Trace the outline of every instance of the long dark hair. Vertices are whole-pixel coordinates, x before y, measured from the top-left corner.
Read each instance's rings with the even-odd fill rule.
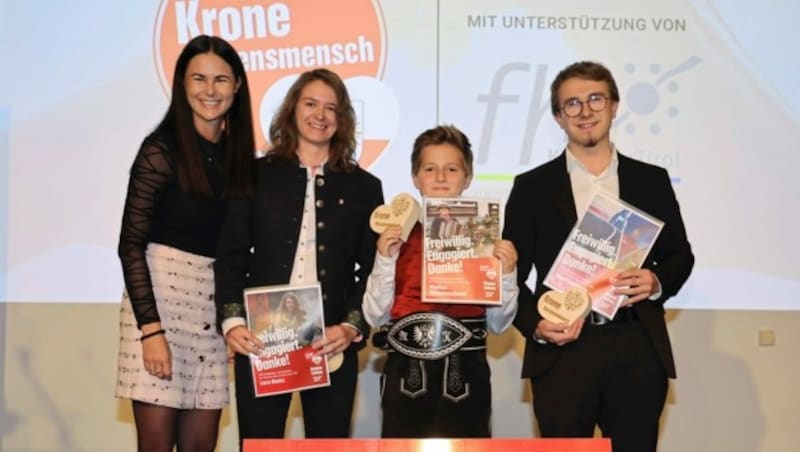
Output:
[[[193,120],[193,114],[188,102],[184,86],[184,80],[189,62],[199,54],[212,53],[223,59],[232,69],[235,78],[239,85],[232,104],[226,115],[224,126],[226,159],[226,182],[225,191],[229,194],[246,194],[252,192],[253,182],[253,165],[255,146],[249,86],[244,68],[240,58],[235,49],[223,39],[206,35],[201,35],[194,38],[186,44],[177,60],[173,77],[171,102],[165,115],[153,134],[160,137],[168,136],[175,140],[177,151],[176,169],[180,186],[185,192],[200,194],[210,194],[211,190],[205,173],[202,159],[198,150],[199,144]]]
[[[337,99],[336,117],[337,121],[337,130],[331,139],[330,150],[327,167],[333,170],[349,171],[356,167],[357,163],[353,157],[356,145],[355,134],[355,113],[347,90],[342,80],[336,73],[324,68],[319,68],[302,73],[289,89],[278,111],[273,118],[269,132],[270,139],[273,147],[269,152],[290,159],[296,159],[296,152],[299,141],[299,133],[295,119],[296,107],[303,88],[310,83],[317,80],[322,81],[334,91]]]

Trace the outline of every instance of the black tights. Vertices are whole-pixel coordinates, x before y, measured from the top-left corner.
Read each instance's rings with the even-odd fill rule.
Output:
[[[133,400],[133,412],[137,430],[138,452],[172,452],[177,442],[177,452],[211,452],[215,449],[218,433],[221,409],[178,409],[150,404]]]

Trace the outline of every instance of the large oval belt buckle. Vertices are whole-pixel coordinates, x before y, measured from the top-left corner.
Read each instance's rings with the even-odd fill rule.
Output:
[[[389,331],[387,340],[394,349],[403,354],[417,359],[432,360],[440,359],[458,350],[472,338],[473,333],[460,322],[443,314],[435,313],[416,313],[405,317],[393,324]]]

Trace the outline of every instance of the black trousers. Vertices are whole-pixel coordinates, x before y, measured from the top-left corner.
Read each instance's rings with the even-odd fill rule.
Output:
[[[300,391],[303,413],[305,438],[345,438],[350,436],[351,422],[358,370],[358,355],[352,348],[345,351],[343,365],[335,372],[331,373],[331,386]],[[285,428],[292,393],[255,398],[249,358],[237,354],[234,365],[240,450],[243,438],[284,438]]]
[[[397,352],[390,353],[381,379],[382,389],[382,438],[426,438],[437,437],[452,438],[475,437],[490,437],[491,403],[490,371],[486,358],[485,350],[463,352],[455,352],[448,358],[437,360],[420,360],[408,357]]]
[[[647,452],[656,450],[659,420],[665,401],[668,383],[666,375],[641,324],[634,322],[597,326],[585,325],[579,340],[565,346],[561,357],[547,373],[531,379],[533,390],[533,408],[542,437],[592,437],[596,424],[605,436],[611,438],[613,452]]]

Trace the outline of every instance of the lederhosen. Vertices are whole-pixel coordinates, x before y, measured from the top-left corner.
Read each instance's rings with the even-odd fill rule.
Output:
[[[392,321],[373,336],[375,345],[388,351],[388,357],[381,380],[382,402],[382,437],[489,437],[491,409],[490,371],[486,358],[486,340],[485,307],[469,305],[421,303],[422,234],[418,224],[401,250],[396,264],[395,285],[395,299],[391,314]]]

